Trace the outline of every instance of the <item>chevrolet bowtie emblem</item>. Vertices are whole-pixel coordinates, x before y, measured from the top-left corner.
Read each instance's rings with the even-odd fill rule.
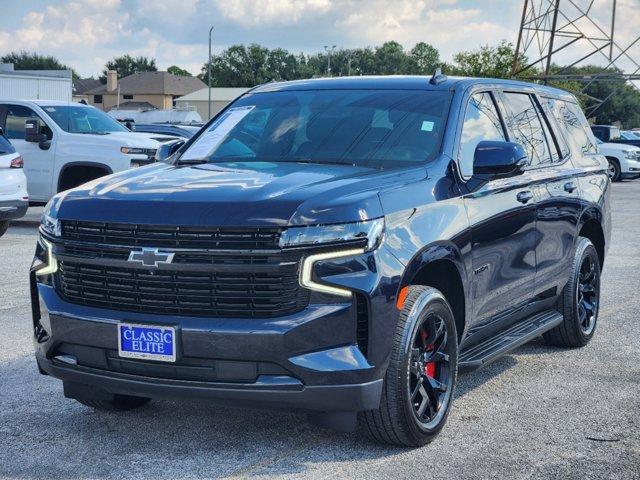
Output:
[[[145,266],[153,267],[157,267],[161,264],[171,264],[175,253],[167,253],[159,252],[158,249],[150,248],[143,248],[140,250],[132,250],[127,261],[140,263]]]

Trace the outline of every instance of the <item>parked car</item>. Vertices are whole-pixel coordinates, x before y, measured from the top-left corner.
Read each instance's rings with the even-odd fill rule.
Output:
[[[615,182],[625,179],[631,179],[640,177],[640,147],[618,143],[606,143],[597,139],[598,147],[600,151],[607,159],[609,163],[609,177]]]
[[[8,228],[10,221],[24,216],[28,207],[28,197],[26,185],[26,179],[23,172],[23,161],[21,156],[4,136],[1,128],[0,131],[0,237],[5,233]]]
[[[159,144],[151,134],[131,132],[103,112],[93,107],[77,103],[39,100],[32,101],[14,100],[0,100],[0,127],[4,129],[5,135],[22,155],[30,200],[35,203],[46,202],[54,194],[77,186],[102,176],[152,162]]]
[[[201,126],[194,125],[190,124],[186,125],[178,124],[132,124],[132,130],[138,132],[155,133],[169,135],[171,136],[189,139],[200,130]]]
[[[621,138],[629,140],[636,140],[636,139],[640,140],[640,132],[638,131],[626,130],[628,131],[621,131]]]
[[[63,380],[64,394],[98,410],[127,410],[146,404],[150,398],[198,398],[236,405],[305,411],[314,422],[348,431],[359,423],[366,434],[379,441],[406,446],[425,445],[443,428],[453,400],[458,369],[479,367],[541,335],[552,345],[577,348],[588,343],[596,330],[600,297],[600,274],[611,235],[609,164],[600,152],[575,97],[561,90],[516,81],[448,78],[438,73],[432,77],[354,77],[272,83],[253,89],[234,101],[182,147],[172,160],[113,175],[53,198],[45,210],[31,275],[36,357],[41,372]]]
[[[618,143],[636,146],[640,147],[640,138],[637,139],[631,138],[627,135],[623,136],[620,127],[603,125],[595,125],[590,127],[595,136],[600,140],[606,143]]]

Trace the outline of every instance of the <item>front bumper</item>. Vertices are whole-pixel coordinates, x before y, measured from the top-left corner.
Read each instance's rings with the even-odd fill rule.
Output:
[[[29,202],[25,200],[11,200],[9,201],[0,201],[0,221],[11,220],[21,218],[26,214],[29,204]]]
[[[70,303],[59,296],[53,285],[38,282],[32,270],[31,278],[34,336],[38,366],[42,372],[70,383],[86,385],[106,392],[158,398],[199,398],[221,403],[258,408],[292,409],[310,412],[353,412],[377,408],[395,327],[394,287],[391,278],[398,279],[399,263],[385,249],[364,258],[363,264],[371,267],[366,276],[361,269],[356,276],[341,275],[344,284],[358,293],[358,298],[366,304],[368,315],[368,348],[361,349],[356,341],[358,327],[356,297],[336,303],[312,303],[300,312],[274,318],[207,318],[188,316],[158,315],[90,307]],[[118,356],[117,325],[122,322],[174,325],[179,333],[178,359],[175,364],[122,358]]]

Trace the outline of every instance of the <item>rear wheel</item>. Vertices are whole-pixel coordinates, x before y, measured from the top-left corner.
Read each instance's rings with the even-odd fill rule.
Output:
[[[621,171],[619,163],[615,160],[609,159],[608,161],[609,163],[608,174],[612,182],[617,182],[621,180]]]
[[[600,289],[600,263],[596,249],[589,239],[580,236],[573,263],[571,276],[561,295],[559,309],[564,318],[561,324],[543,335],[545,340],[552,345],[568,347],[581,347],[587,344],[593,336],[596,329],[599,309]]]
[[[377,441],[402,446],[418,447],[430,442],[444,426],[449,412],[456,380],[458,350],[455,320],[451,309],[443,295],[437,289],[423,286],[412,286],[409,290],[397,325],[390,362],[385,377],[380,407],[376,410],[359,413],[359,425],[366,435]]]
[[[149,398],[115,394],[111,400],[93,399],[87,398],[77,399],[77,401],[87,406],[98,410],[107,411],[126,411],[141,407],[150,401]]]
[[[3,236],[6,232],[9,226],[10,221],[0,221],[0,237]]]

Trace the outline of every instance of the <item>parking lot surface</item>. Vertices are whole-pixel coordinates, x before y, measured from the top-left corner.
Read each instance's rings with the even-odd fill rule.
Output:
[[[306,423],[304,415],[217,407],[206,403],[154,401],[140,410],[116,414],[97,412],[63,397],[61,381],[38,374],[32,352],[27,274],[36,242],[36,227],[29,222],[15,223],[0,242],[0,478],[30,479],[34,478],[57,479],[129,478],[161,480],[208,478],[425,478],[560,478],[565,479],[640,478],[640,326],[638,293],[640,285],[640,180],[613,185],[613,236],[602,279],[602,302],[598,327],[594,340],[586,348],[573,350],[553,348],[536,341],[484,368],[460,375],[455,401],[447,426],[434,443],[420,449],[409,450],[375,445],[355,434],[342,434],[318,429]]]

